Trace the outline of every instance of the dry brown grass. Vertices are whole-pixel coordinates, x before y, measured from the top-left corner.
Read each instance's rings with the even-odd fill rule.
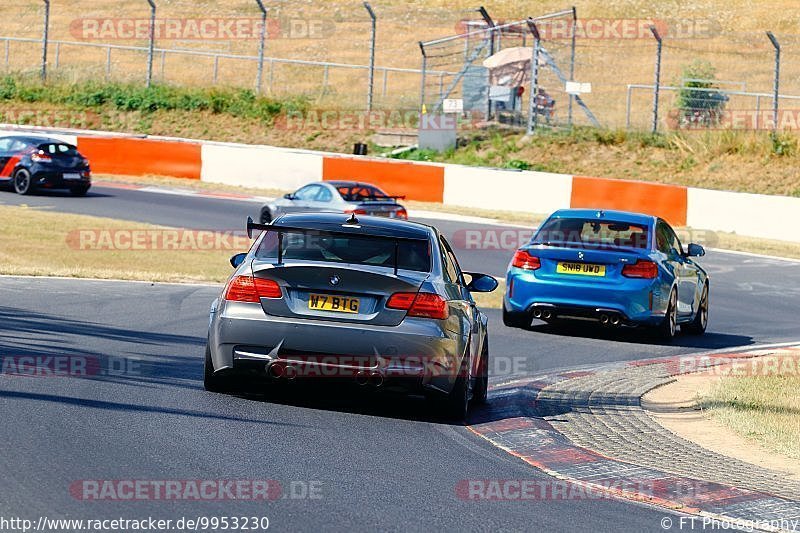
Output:
[[[792,371],[769,376],[726,377],[718,381],[709,394],[701,399],[701,406],[711,414],[712,418],[743,436],[754,440],[769,450],[796,459],[800,459],[800,397],[797,393],[800,382],[796,367],[792,366]],[[776,368],[785,368],[779,364]]]
[[[783,92],[800,95],[800,62],[795,61],[797,28],[784,14],[796,6],[790,1],[717,0],[648,2],[637,0],[602,2],[583,0],[567,3],[556,0],[542,0],[534,5],[503,0],[486,5],[495,18],[505,22],[564,9],[574,3],[581,18],[662,20],[676,27],[678,19],[704,32],[698,38],[668,40],[664,53],[663,80],[668,83],[678,80],[682,67],[696,57],[710,61],[717,67],[719,79],[746,82],[748,90],[771,91],[771,46],[762,32],[771,29],[780,37],[784,48]],[[268,42],[268,55],[272,57],[368,64],[369,30],[368,17],[360,2],[348,0],[317,2],[308,0],[274,5],[271,16],[303,23],[325,21],[321,38],[275,38]],[[651,83],[654,47],[651,39],[607,40],[581,40],[576,65],[576,78],[594,84],[594,92],[585,99],[606,126],[624,125],[625,83]],[[373,3],[380,18],[377,64],[417,69],[421,63],[417,41],[454,34],[458,19],[475,18],[476,3],[469,0],[387,1]],[[322,70],[314,67],[275,66],[272,88],[276,94],[309,93],[319,105],[361,107],[367,79],[365,71],[331,70],[329,93],[321,93]],[[69,28],[77,18],[147,18],[147,4],[132,0],[53,0],[51,32],[53,39],[80,40]],[[259,15],[253,0],[204,0],[162,0],[159,4],[159,17],[172,19],[186,17],[254,17]],[[3,4],[6,21],[2,34],[33,38],[41,37],[41,3],[24,0],[11,0]],[[69,79],[80,79],[88,75],[104,77],[104,51],[64,46],[60,54],[60,75]],[[212,60],[166,55],[164,81],[206,85],[211,80]],[[378,101],[389,106],[417,106],[419,77],[413,74],[390,74],[388,81],[389,98],[382,100],[379,81]],[[159,44],[167,48],[225,51],[236,54],[256,55],[256,40],[212,41],[163,40]],[[116,51],[113,55],[113,79],[142,80],[146,60],[141,52]],[[255,63],[231,59],[220,62],[220,83],[252,88],[256,69]],[[40,52],[34,44],[14,44],[11,48],[11,69],[35,71]],[[634,96],[635,125],[647,125],[650,96],[643,92]],[[564,41],[545,43],[556,55],[565,53]],[[730,106],[754,108],[754,100],[733,100]],[[110,41],[127,45],[144,45],[144,40]],[[161,58],[157,56],[156,73],[161,80]],[[554,84],[544,72],[546,83]]]

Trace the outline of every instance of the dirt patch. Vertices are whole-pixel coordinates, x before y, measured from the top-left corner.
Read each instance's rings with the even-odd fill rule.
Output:
[[[642,398],[642,406],[649,415],[660,424],[677,435],[709,450],[765,468],[781,472],[791,479],[800,481],[800,463],[795,459],[779,455],[767,450],[755,442],[742,436],[714,420],[698,406],[700,398],[707,396],[715,385],[723,377],[706,373],[681,375],[674,382],[651,391]]]

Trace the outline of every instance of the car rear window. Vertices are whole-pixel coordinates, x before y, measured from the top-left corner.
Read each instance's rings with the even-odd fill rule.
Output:
[[[395,268],[395,240],[388,238],[367,238],[359,236],[334,236],[309,233],[285,233],[283,239],[282,260],[287,261],[311,261],[388,267]],[[431,254],[429,242],[425,240],[402,240],[398,246],[398,269],[429,272],[431,268]],[[262,240],[256,252],[256,258],[260,260],[277,261],[278,235],[271,231]]]
[[[77,155],[77,149],[73,146],[67,144],[57,143],[46,143],[48,144],[43,144],[38,147],[40,151],[41,150],[46,154],[54,155],[58,155],[73,156]]]
[[[649,231],[646,225],[615,221],[569,218],[560,218],[547,221],[541,228],[532,241],[533,244],[545,244],[590,247],[607,248],[624,248],[647,249],[649,241]]]
[[[350,202],[366,201],[371,200],[388,201],[393,200],[385,193],[376,187],[367,185],[347,185],[337,187],[337,189],[344,200]]]

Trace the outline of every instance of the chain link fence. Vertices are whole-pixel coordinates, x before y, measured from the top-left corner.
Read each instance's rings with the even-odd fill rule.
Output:
[[[155,24],[149,0],[121,2],[112,0],[9,0],[3,4],[6,21],[0,41],[0,65],[6,72],[76,83],[87,80],[109,80],[146,84],[152,56],[153,82],[197,86],[220,85],[253,89],[275,97],[306,95],[317,107],[441,111],[447,100],[463,100],[465,112],[482,120],[520,127],[565,127],[587,125],[640,131],[721,128],[795,130],[800,122],[800,65],[796,60],[800,38],[790,27],[775,28],[773,43],[763,30],[736,31],[729,20],[707,9],[708,17],[668,18],[663,7],[653,6],[654,18],[593,18],[569,6],[550,12],[520,13],[521,6],[510,18],[482,9],[436,9],[391,3],[287,1],[265,2],[266,24],[258,0],[236,0],[198,3],[193,0],[154,0]],[[261,59],[261,28],[265,38]],[[661,41],[659,62],[657,34]]]

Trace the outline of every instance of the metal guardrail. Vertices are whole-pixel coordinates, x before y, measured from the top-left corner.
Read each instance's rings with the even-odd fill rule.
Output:
[[[250,55],[234,54],[218,51],[207,51],[165,48],[153,47],[153,53],[160,56],[160,74],[163,80],[165,73],[166,55],[180,55],[194,57],[213,58],[213,84],[217,84],[219,80],[219,67],[220,59],[224,59],[259,62],[259,55]],[[105,71],[107,77],[111,76],[112,64],[112,51],[131,51],[146,54],[151,50],[146,46],[140,46],[55,40],[49,40],[54,54],[54,68],[59,68],[61,60],[62,47],[84,47],[106,50]],[[264,62],[269,64],[268,85],[269,92],[273,91],[273,83],[274,65],[279,64],[317,67],[323,69],[323,88],[327,86],[330,69],[371,70],[371,66],[336,62],[327,62],[268,57],[264,57]],[[375,66],[374,70],[382,74],[382,93],[385,98],[388,93],[388,73],[420,74],[422,71],[418,69],[395,67]],[[4,49],[4,58],[6,69],[10,68],[10,42],[41,44],[41,39],[17,37],[0,36]],[[442,77],[456,73],[445,71],[428,71],[427,73]]]
[[[719,93],[728,96],[741,96],[755,98],[756,102],[756,106],[755,110],[757,114],[761,111],[761,98],[768,99],[771,103],[775,98],[775,94],[771,93],[730,90],[715,88],[707,88],[693,87],[688,90],[695,92]],[[640,84],[627,84],[626,108],[626,128],[631,129],[631,117],[632,95],[633,91],[638,89],[652,91],[656,90],[656,85]],[[686,87],[666,86],[660,85],[657,90],[676,92],[687,89]],[[800,96],[796,95],[791,95],[777,94],[778,100],[782,99],[791,100],[800,100]]]

